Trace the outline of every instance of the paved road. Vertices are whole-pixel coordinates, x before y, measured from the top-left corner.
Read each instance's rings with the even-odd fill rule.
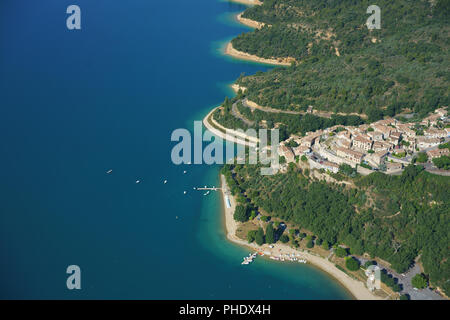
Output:
[[[272,113],[278,113],[293,114],[298,115],[302,114],[306,114],[306,112],[298,111],[284,110],[271,108],[269,107],[265,107],[259,106],[256,108],[249,105],[248,105],[247,101],[249,100],[245,99],[242,101],[243,106],[246,107],[250,108],[252,110],[257,109],[265,112]]]
[[[237,103],[240,101],[236,102],[232,105],[232,115],[237,118],[241,120],[250,127],[251,127],[254,125],[254,121],[251,121],[243,116],[239,111],[237,107]]]

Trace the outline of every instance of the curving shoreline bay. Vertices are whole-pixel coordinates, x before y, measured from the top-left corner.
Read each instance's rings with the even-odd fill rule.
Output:
[[[237,21],[241,22],[240,23],[245,25],[251,28],[259,29],[263,27],[265,24],[266,23],[260,22],[246,18],[244,18],[242,17],[243,13],[243,11],[236,16]]]
[[[295,61],[295,59],[291,58],[287,58],[271,59],[263,58],[247,53],[235,49],[230,41],[227,45],[225,49],[225,54],[226,54],[235,58],[250,61],[267,64],[282,66],[290,66],[293,61]]]
[[[307,259],[307,262],[319,268],[340,283],[356,300],[382,300],[382,298],[371,293],[362,282],[351,278],[341,270],[337,269],[333,263],[321,257],[312,254],[308,252],[294,249],[284,244],[279,243],[273,244],[273,248],[271,248],[266,244],[259,246],[254,243],[250,243],[237,237],[236,232],[239,224],[234,220],[233,216],[236,205],[236,202],[234,198],[231,194],[226,183],[225,177],[221,173],[221,190],[224,203],[227,196],[231,205],[228,209],[226,205],[223,205],[223,212],[225,223],[226,233],[227,239],[241,246],[254,250],[268,252],[272,254],[298,254]]]

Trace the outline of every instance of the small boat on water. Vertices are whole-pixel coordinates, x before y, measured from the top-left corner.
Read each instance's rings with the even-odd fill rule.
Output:
[[[183,174],[186,174],[187,173],[186,169],[184,172],[183,170]]]
[[[204,197],[205,196],[209,195],[210,191],[206,191],[208,192],[204,193]]]
[[[184,194],[187,194],[187,191],[184,191]]]
[[[140,182],[140,180],[136,180],[136,182],[134,183],[139,184]]]
[[[168,183],[167,182],[167,180],[164,180],[164,184]]]
[[[106,172],[108,174],[112,173],[113,170],[111,169]]]

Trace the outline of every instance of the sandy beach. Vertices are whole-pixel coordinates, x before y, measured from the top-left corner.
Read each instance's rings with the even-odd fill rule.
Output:
[[[265,24],[266,23],[260,22],[246,18],[244,18],[242,17],[243,13],[244,12],[237,14],[236,18],[240,23],[252,28],[258,29],[262,28]]]
[[[263,3],[257,0],[231,0],[229,1],[234,2],[246,5],[260,5]]]
[[[225,53],[226,54],[232,56],[232,57],[244,60],[274,65],[285,66],[290,66],[293,60],[294,61],[296,60],[292,58],[288,58],[268,59],[259,57],[255,55],[250,54],[236,50],[232,45],[230,41],[226,46]]]
[[[271,248],[266,244],[259,246],[254,243],[249,244],[248,242],[239,238],[235,235],[239,224],[234,220],[233,216],[236,205],[236,202],[228,189],[224,176],[221,174],[221,180],[222,194],[224,205],[225,224],[228,239],[233,242],[246,247],[253,251],[256,250],[267,254],[278,256],[281,254],[299,254],[310,263],[324,271],[341,283],[357,300],[381,300],[381,298],[371,293],[362,282],[353,279],[343,272],[335,267],[333,263],[321,257],[319,257],[305,251],[297,250],[292,248],[287,245],[279,243],[273,244],[273,248]],[[231,205],[229,209],[225,202],[227,196]]]

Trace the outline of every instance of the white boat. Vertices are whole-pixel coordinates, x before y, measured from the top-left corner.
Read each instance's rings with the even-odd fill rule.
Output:
[[[187,173],[186,169],[184,172],[183,170],[183,174],[186,174]]]
[[[188,191],[184,191],[184,194],[188,193],[186,192]]]
[[[112,169],[111,169],[106,172],[108,174],[112,173]]]
[[[204,194],[206,197],[210,192],[211,191],[208,191],[205,193]]]
[[[164,180],[164,184],[168,183],[167,182],[167,180]]]
[[[279,259],[280,261],[279,257],[271,256],[270,255],[270,259],[278,261]]]
[[[139,184],[140,182],[140,180],[136,180],[136,182],[134,183]]]

